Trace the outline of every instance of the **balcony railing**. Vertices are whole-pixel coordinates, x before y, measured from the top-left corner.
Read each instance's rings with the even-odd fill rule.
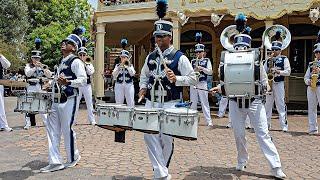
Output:
[[[102,1],[105,6],[117,6],[127,4],[135,4],[149,2],[156,1],[154,0],[105,0],[107,1]]]

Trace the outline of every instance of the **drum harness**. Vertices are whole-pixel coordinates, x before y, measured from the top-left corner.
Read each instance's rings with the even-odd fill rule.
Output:
[[[165,70],[169,69],[166,64],[167,60],[168,59],[164,58],[163,54],[160,48],[156,42],[155,46],[155,50],[156,49],[159,55],[159,59],[158,61],[154,60],[150,60],[150,64],[152,64],[156,65],[156,73],[152,73],[152,75],[154,78],[154,82],[151,89],[151,104],[152,108],[154,108],[155,96],[155,86],[157,82],[159,83],[158,92],[157,94],[158,98],[158,103],[160,104],[160,108],[164,106],[164,98],[166,94],[165,90],[161,82],[162,73],[161,70],[161,64],[164,66]],[[192,103],[187,102],[183,102],[182,98],[181,101],[174,106],[177,107],[186,107],[187,109],[187,119],[185,123],[188,124],[191,122],[188,118],[189,111],[191,104]]]

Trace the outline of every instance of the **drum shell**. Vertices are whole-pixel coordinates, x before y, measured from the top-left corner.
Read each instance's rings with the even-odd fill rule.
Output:
[[[231,97],[245,97],[243,96],[251,97],[257,94],[256,84],[255,82],[257,77],[256,73],[258,73],[255,64],[256,58],[257,60],[257,55],[255,51],[246,51],[244,52],[226,52],[224,61],[225,61],[223,68],[223,75],[224,85],[226,96]]]
[[[52,93],[48,92],[30,92],[26,93],[22,93],[17,95],[17,105],[14,111],[17,112],[27,113],[38,114],[38,113],[43,114],[51,113],[52,101]]]
[[[163,118],[161,122],[161,132],[167,135],[186,140],[195,140],[197,139],[197,135],[198,123],[199,119],[198,112],[195,110],[190,110],[192,109],[187,110],[186,108],[178,108],[180,109],[176,109],[176,112],[172,111],[174,109],[165,109],[163,115],[164,113]]]
[[[114,108],[113,114],[113,118],[112,118],[114,126],[119,126],[125,128],[130,129],[132,128],[132,124],[133,108],[126,106],[118,106]]]
[[[123,106],[123,104],[106,103],[104,104],[97,104],[96,106],[98,118],[98,125],[102,125],[113,126],[115,121],[116,121],[116,116],[115,118],[114,111],[115,107],[119,106]]]
[[[139,108],[135,108],[134,112],[133,121],[133,126],[132,126],[134,130],[141,131],[146,133],[155,134],[159,133],[160,129],[160,120],[162,111],[163,110],[159,108],[155,109]]]

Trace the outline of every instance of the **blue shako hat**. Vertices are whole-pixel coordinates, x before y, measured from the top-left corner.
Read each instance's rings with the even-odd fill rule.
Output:
[[[247,49],[251,47],[251,38],[249,34],[250,34],[251,29],[250,27],[246,25],[247,19],[247,18],[243,13],[239,13],[235,18],[236,26],[236,30],[240,33],[234,36],[234,42],[233,46],[235,50],[243,49]]]
[[[283,45],[281,41],[281,37],[282,31],[283,30],[280,29],[276,30],[275,39],[276,40],[272,41],[271,51],[272,50],[282,50],[282,45]]]
[[[201,32],[197,32],[196,35],[196,40],[197,44],[195,46],[195,52],[204,52],[205,48],[205,45],[201,43],[202,37],[202,33]]]
[[[313,50],[314,54],[316,52],[320,52],[320,32],[319,30],[317,40],[315,45],[314,46],[314,52]]]
[[[85,32],[85,28],[83,27],[79,27],[75,29],[74,29],[72,33],[72,34],[69,35],[65,40],[72,42],[73,44],[76,48],[76,52],[78,51],[81,46],[82,48],[82,40],[81,38],[82,36]]]
[[[120,54],[120,57],[125,57],[129,58],[130,56],[130,55],[129,51],[125,50],[125,49],[128,44],[128,40],[126,38],[122,38],[124,39],[121,39],[121,45],[123,49]]]
[[[159,18],[159,20],[154,23],[154,30],[153,34],[154,36],[161,35],[161,36],[166,35],[172,36],[173,23],[169,21],[163,20],[161,19],[164,17],[165,17],[168,5],[168,4],[167,0],[157,0],[157,3],[156,12]]]
[[[35,50],[32,50],[31,53],[31,58],[41,58],[41,50],[40,52],[41,44],[41,40],[40,38],[36,38],[34,44],[35,42]]]
[[[84,36],[82,39],[82,47],[79,48],[78,53],[78,54],[82,53],[86,55],[87,55],[87,51],[86,44],[88,41]]]

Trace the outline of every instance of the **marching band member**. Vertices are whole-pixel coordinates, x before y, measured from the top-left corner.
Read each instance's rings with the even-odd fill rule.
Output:
[[[79,58],[83,61],[87,75],[87,80],[85,85],[79,87],[78,104],[77,102],[78,106],[77,108],[79,108],[80,102],[83,94],[83,96],[84,96],[87,108],[88,115],[88,119],[91,125],[96,125],[96,123],[95,118],[93,112],[94,111],[93,107],[92,96],[91,77],[93,74],[95,70],[94,67],[90,61],[91,61],[90,57],[89,57],[87,52],[87,48],[85,47],[87,40],[88,39],[84,38],[82,40],[82,47],[79,48],[78,54]]]
[[[140,85],[139,99],[146,97],[146,107],[152,108],[151,97],[151,91],[152,85],[155,80],[153,74],[156,70],[156,66],[153,62],[161,63],[160,60],[158,51],[161,51],[163,56],[167,59],[169,69],[166,69],[162,64],[160,71],[165,75],[161,78],[161,82],[166,92],[165,101],[162,108],[175,108],[175,104],[180,100],[182,92],[182,86],[188,86],[196,84],[197,81],[191,64],[186,56],[182,54],[182,52],[174,48],[172,44],[171,45],[173,23],[165,20],[160,20],[165,16],[167,7],[167,0],[157,0],[157,13],[160,19],[155,22],[155,29],[153,33],[156,42],[158,46],[158,48],[147,56],[143,67],[141,71],[139,87]],[[154,175],[154,179],[172,179],[168,169],[173,152],[174,145],[173,142],[173,137],[160,133],[158,134],[145,134],[144,139],[147,146],[149,157],[153,167]],[[154,103],[156,108],[162,106],[158,103]]]
[[[217,116],[220,118],[224,117],[226,110],[226,109],[228,105],[228,98],[224,97],[221,97],[220,101],[219,102],[219,108]]]
[[[212,75],[212,66],[209,58],[205,58],[204,56],[205,50],[205,45],[201,43],[202,34],[200,33],[196,33],[196,39],[198,43],[195,45],[196,59],[193,59],[191,62],[195,72],[197,72],[199,76],[199,81],[196,85],[196,87],[192,86],[190,86],[190,101],[192,102],[191,107],[193,109],[197,110],[198,96],[200,97],[200,100],[205,119],[206,119],[207,125],[208,126],[213,126],[211,117],[210,112],[210,108],[208,98],[208,92],[203,90],[200,90],[201,89],[208,89],[207,77],[208,75]],[[196,88],[200,88],[198,91]]]
[[[314,55],[315,53],[315,59],[314,61],[309,63],[309,66],[305,74],[304,79],[305,83],[308,87],[307,88],[308,110],[309,130],[309,134],[318,134],[317,112],[317,107],[318,103],[320,105],[320,76],[319,78],[320,70],[320,32],[319,30],[317,44],[315,44]]]
[[[136,72],[131,62],[130,63],[131,56],[130,58],[131,54],[124,48],[126,47],[128,43],[127,39],[123,39],[122,38],[121,43],[123,50],[122,50],[120,55],[121,61],[121,63],[117,64],[114,69],[112,73],[113,76],[115,80],[116,81],[114,90],[115,92],[115,99],[117,104],[122,104],[124,103],[124,99],[126,99],[127,105],[130,107],[134,107],[134,90],[133,79]]]
[[[84,64],[75,54],[81,46],[81,40],[78,34],[71,34],[61,42],[61,46],[62,58],[59,65],[56,70],[55,75],[58,79],[56,80],[58,84],[52,83],[54,88],[57,90],[59,85],[60,93],[60,96],[55,97],[52,107],[52,113],[48,116],[46,128],[48,137],[49,151],[49,165],[39,170],[42,172],[51,172],[74,166],[77,164],[81,157],[76,145],[76,134],[72,127],[74,120],[76,111],[77,101],[78,87],[85,85],[87,78]],[[67,163],[63,165],[59,147],[60,147],[61,133],[64,137],[64,141],[67,157]],[[72,32],[76,33],[77,31]]]
[[[277,110],[279,114],[279,120],[281,128],[283,132],[288,132],[287,110],[285,102],[285,93],[284,82],[285,76],[290,76],[291,70],[290,63],[287,57],[281,54],[282,48],[282,42],[278,40],[282,37],[280,37],[281,31],[277,31],[275,36],[276,40],[272,42],[272,46],[271,48],[272,52],[271,57],[265,62],[264,67],[266,72],[270,72],[274,74],[274,80],[270,83],[272,83],[271,91],[267,93],[266,97],[266,101],[265,105],[268,122],[269,129],[271,128],[271,124],[272,110],[274,102],[275,102]],[[274,67],[269,67],[271,65]]]
[[[4,99],[4,86],[2,85],[0,85],[0,131],[4,131],[3,130],[8,132],[12,131],[12,128],[10,128],[7,121],[5,112]],[[3,79],[4,77],[3,71],[4,69],[8,69],[11,65],[11,64],[0,52],[0,79]]]
[[[242,171],[245,169],[249,159],[246,140],[245,135],[245,122],[246,116],[249,116],[255,131],[256,137],[262,152],[268,161],[271,168],[271,172],[274,177],[282,179],[286,177],[281,168],[281,164],[279,155],[275,146],[271,139],[268,129],[265,108],[262,101],[262,96],[250,98],[251,102],[248,107],[244,106],[240,107],[241,103],[237,103],[244,99],[241,99],[236,97],[230,98],[229,103],[229,116],[232,122],[233,130],[236,143],[237,151],[238,152],[237,156],[238,163],[235,170]],[[245,23],[246,21],[246,16],[241,13],[236,17],[237,29],[240,34],[235,36],[235,42],[233,45],[235,50],[241,52],[241,50],[245,50],[250,48],[251,38],[248,34],[250,32],[250,28],[246,27]],[[265,70],[260,63],[260,72],[258,71],[256,72],[260,73],[260,82],[265,87],[268,85],[267,78]],[[213,92],[225,92],[224,83],[224,77],[221,80],[221,85],[220,85],[210,90]],[[264,88],[260,87],[261,89],[265,89]]]
[[[41,87],[43,82],[41,78],[45,76],[46,77],[51,77],[52,74],[48,67],[40,62],[41,58],[41,53],[40,49],[41,39],[37,38],[35,40],[35,45],[36,49],[31,52],[32,53],[30,62],[26,65],[24,71],[28,81],[29,85],[27,88],[27,92],[37,92],[41,91]],[[30,113],[26,113],[25,118],[25,125],[24,129],[26,129],[26,130],[30,128],[30,126],[36,126],[35,115],[35,114]],[[47,115],[48,114],[40,114],[44,122],[46,121]]]

